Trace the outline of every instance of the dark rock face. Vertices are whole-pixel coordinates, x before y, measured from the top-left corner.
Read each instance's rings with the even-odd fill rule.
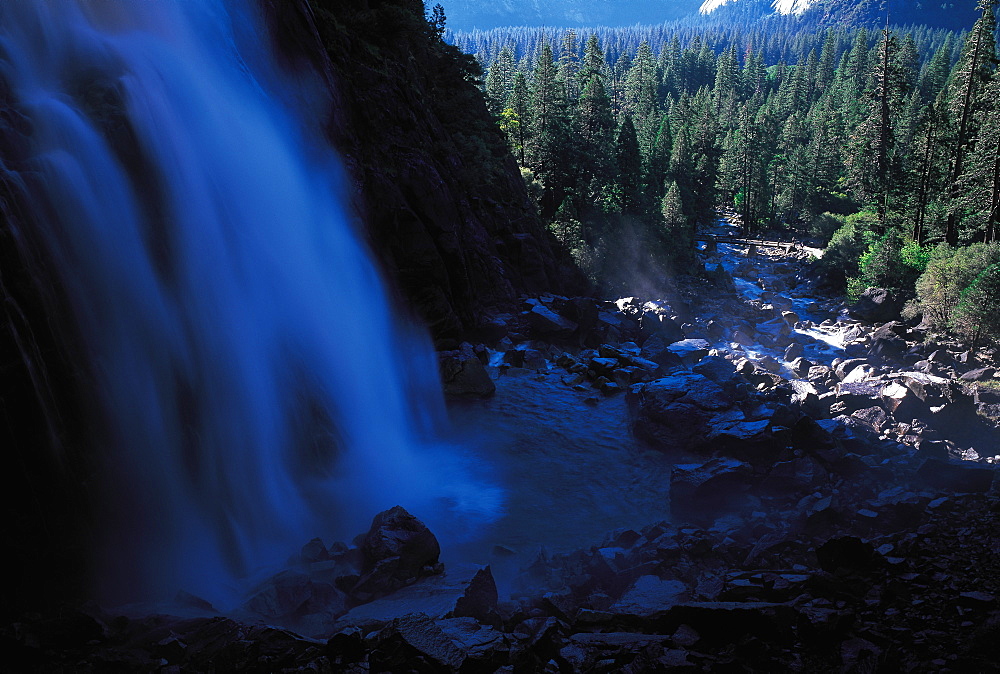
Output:
[[[520,292],[556,291],[579,295],[587,284],[569,257],[540,224],[516,165],[473,80],[478,75],[474,60],[439,40],[425,20],[423,4],[417,0],[384,0],[359,6],[330,0],[312,2],[318,47],[299,42],[283,45],[302,59],[322,62],[334,90],[327,131],[344,158],[353,187],[354,202],[374,247],[409,302],[440,342],[446,342],[482,324],[492,310],[509,307]]]

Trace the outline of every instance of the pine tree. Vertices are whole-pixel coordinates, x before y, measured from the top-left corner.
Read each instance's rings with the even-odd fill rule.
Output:
[[[634,125],[630,116],[626,114],[616,141],[615,154],[617,166],[617,193],[618,205],[622,213],[634,215],[642,214],[642,162]]]
[[[965,162],[975,137],[977,113],[984,103],[983,92],[997,63],[995,34],[996,24],[994,10],[998,0],[980,0],[981,16],[966,39],[959,62],[952,75],[951,88],[953,94],[949,108],[956,125],[956,132],[951,175],[951,202],[956,205],[960,198],[959,186],[965,167]],[[953,206],[948,218],[945,236],[947,243],[957,245],[959,213]]]
[[[485,91],[487,104],[491,112],[495,115],[500,115],[505,107],[512,87],[516,69],[513,50],[509,46],[505,46],[500,52],[488,69],[485,81]]]
[[[515,74],[513,84],[504,110],[502,114],[502,127],[507,134],[510,145],[520,166],[527,166],[526,156],[528,141],[531,135],[531,104],[526,77],[524,71],[519,69]]]
[[[685,211],[680,188],[675,181],[668,181],[664,186],[664,195],[661,201],[662,237],[669,249],[669,253],[676,263],[683,264],[692,260],[694,248],[693,231]]]
[[[572,28],[564,33],[560,48],[558,71],[558,76],[564,86],[567,98],[570,102],[574,102],[580,97],[581,84],[579,76],[580,66],[578,51],[577,34]]]

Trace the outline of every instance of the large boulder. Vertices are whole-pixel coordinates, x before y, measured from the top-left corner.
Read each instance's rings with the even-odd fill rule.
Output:
[[[495,393],[496,387],[483,364],[478,358],[472,355],[463,355],[460,351],[444,352],[439,355],[439,368],[445,394],[453,396],[483,398],[491,396]]]
[[[710,345],[706,340],[702,339],[693,338],[691,339],[684,339],[670,344],[666,349],[677,356],[685,366],[691,367],[697,364],[701,359],[707,355],[710,349]]]
[[[438,562],[440,547],[435,535],[418,519],[400,506],[395,507],[376,515],[369,530],[365,535],[359,547],[362,554],[361,575],[350,593],[361,601],[390,593],[412,583],[420,577],[438,572],[440,568]]]
[[[849,311],[853,317],[863,321],[874,323],[885,323],[898,318],[903,306],[903,302],[888,290],[883,288],[867,288],[856,303],[850,307]]]
[[[634,429],[638,436],[664,451],[689,449],[704,443],[708,431],[714,418],[731,409],[734,401],[719,385],[701,374],[680,371],[664,378],[631,387],[627,397]]]
[[[660,336],[667,344],[682,340],[685,336],[680,324],[668,315],[664,313],[647,311],[642,314],[640,321],[640,340],[644,341],[649,338],[655,336]]]
[[[703,464],[677,464],[671,472],[671,506],[674,513],[686,517],[710,514],[730,504],[733,499],[746,492],[754,482],[753,467],[739,460],[722,457],[716,457]]]
[[[523,314],[534,334],[541,338],[568,338],[579,328],[578,324],[562,316],[543,304],[537,302],[531,309]]]

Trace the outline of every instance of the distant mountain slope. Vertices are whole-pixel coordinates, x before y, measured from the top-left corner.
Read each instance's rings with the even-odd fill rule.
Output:
[[[628,25],[638,23],[660,23],[697,15],[703,0],[495,0],[487,3],[482,0],[439,0],[444,7],[448,20],[449,27],[458,30],[466,30],[474,28],[487,29],[504,25],[557,26]],[[427,5],[432,7],[436,0],[427,0]]]
[[[880,23],[884,21],[886,0],[497,0],[490,2],[479,0],[440,0],[445,9],[449,27],[456,30],[485,29],[506,25],[551,26],[563,27],[605,25],[614,26],[657,23],[710,16],[715,20],[730,18],[740,21],[775,14],[793,15],[824,25],[839,24]],[[977,17],[975,0],[888,0],[890,19],[894,24],[921,24],[950,29],[962,29],[970,27]],[[428,7],[436,0],[427,0]]]

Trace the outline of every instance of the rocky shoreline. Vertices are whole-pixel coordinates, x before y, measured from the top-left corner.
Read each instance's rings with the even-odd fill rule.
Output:
[[[625,395],[634,435],[674,463],[669,487],[672,518],[637,530],[616,530],[598,545],[571,553],[541,554],[517,576],[510,598],[500,596],[489,566],[442,566],[434,533],[400,507],[377,515],[370,530],[350,543],[309,542],[282,572],[261,582],[236,615],[220,618],[200,599],[180,594],[168,615],[112,615],[94,607],[27,617],[2,631],[15,671],[646,672],[658,671],[977,672],[1000,668],[1000,530],[996,471],[1000,415],[994,351],[970,353],[893,318],[886,294],[873,290],[847,315],[813,297],[806,255],[775,250],[756,260],[710,259],[707,272],[671,301],[609,300],[552,296],[524,297],[519,312],[495,316],[479,343],[440,354],[445,390],[453,396],[489,397],[498,377],[532,377],[580,391],[599,415],[604,397]]]

